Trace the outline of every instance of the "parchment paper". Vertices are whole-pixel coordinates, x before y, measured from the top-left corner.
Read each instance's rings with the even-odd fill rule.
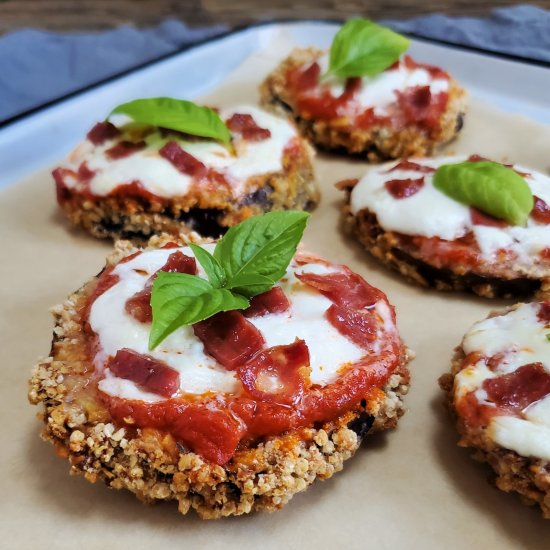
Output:
[[[436,378],[448,369],[451,352],[471,324],[502,304],[459,293],[444,293],[416,288],[379,265],[339,229],[341,194],[332,185],[339,179],[360,176],[366,168],[365,163],[319,154],[315,163],[323,200],[311,217],[305,241],[308,248],[336,262],[343,262],[385,291],[397,308],[399,325],[404,338],[418,356],[411,366],[412,386],[406,401],[408,411],[394,432],[369,437],[355,457],[347,462],[343,472],[295,497],[281,512],[207,522],[177,514],[175,503],[146,507],[125,491],[110,491],[99,482],[95,487],[81,478],[68,477],[68,464],[54,455],[53,448],[38,438],[41,425],[35,418],[36,409],[26,403],[27,380],[34,361],[49,352],[52,322],[47,310],[100,270],[111,246],[70,227],[56,207],[53,183],[47,169],[0,193],[2,250],[0,269],[2,361],[0,412],[2,420],[1,459],[0,547],[8,549],[43,547],[55,549],[82,548],[131,549],[202,548],[226,550],[248,548],[276,549],[365,548],[480,548],[548,548],[550,544],[550,521],[543,520],[538,510],[523,506],[517,497],[504,494],[486,483],[489,467],[470,460],[468,451],[456,446],[457,435],[443,405],[443,397]],[[508,159],[547,172],[550,128],[496,110],[472,98],[463,134],[448,150]],[[280,42],[251,57],[223,86],[204,99],[222,106],[255,101],[257,84],[291,46],[291,38],[282,36]]]

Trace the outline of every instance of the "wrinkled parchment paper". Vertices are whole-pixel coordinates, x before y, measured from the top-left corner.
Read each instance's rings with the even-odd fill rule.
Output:
[[[412,548],[478,549],[547,548],[550,543],[550,522],[543,520],[538,510],[523,506],[517,497],[499,492],[486,482],[490,469],[469,459],[469,451],[456,447],[457,435],[444,406],[436,378],[448,369],[452,351],[470,325],[504,304],[458,293],[444,293],[418,289],[370,259],[339,227],[342,194],[332,185],[338,180],[362,175],[367,166],[361,162],[319,154],[315,163],[323,200],[311,217],[305,240],[307,248],[336,262],[343,262],[385,291],[397,309],[399,325],[405,340],[418,356],[411,365],[412,386],[406,401],[408,411],[394,432],[371,436],[342,472],[295,497],[281,512],[207,522],[177,514],[175,503],[145,507],[130,494],[68,476],[68,464],[55,456],[52,446],[39,440],[40,425],[26,400],[27,380],[33,363],[49,351],[53,323],[47,310],[100,270],[111,246],[70,227],[56,207],[49,168],[0,193],[2,249],[0,268],[3,315],[1,325],[3,363],[0,406],[2,423],[1,458],[0,546],[7,549],[45,547],[56,549],[92,548],[121,549],[182,548],[237,549]],[[550,128],[497,110],[472,98],[464,130],[447,151],[482,154],[497,159],[507,159],[548,172]],[[220,87],[204,99],[222,106],[257,101],[257,84],[293,45],[287,36],[252,56]]]

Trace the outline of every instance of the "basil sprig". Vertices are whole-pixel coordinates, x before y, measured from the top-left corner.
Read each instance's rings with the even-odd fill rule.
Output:
[[[247,308],[251,297],[269,290],[284,275],[302,237],[309,214],[297,211],[270,212],[262,216],[254,216],[231,228],[217,244],[213,254],[195,244],[190,245],[197,259],[207,274],[208,281],[194,275],[175,273],[159,272],[152,286],[151,303],[153,319],[149,340],[149,349],[153,349],[179,327],[204,320],[219,312]]]
[[[227,127],[221,118],[213,109],[197,105],[190,101],[164,97],[150,98],[139,99],[119,105],[110,113],[108,118],[116,114],[123,114],[128,116],[136,122],[183,132],[191,135],[215,139],[225,144],[230,144],[231,135]]]
[[[368,76],[374,76],[382,72],[393,64],[408,48],[410,44],[409,40],[385,27],[380,26],[373,22],[365,19],[353,19],[346,22],[334,37],[330,50],[328,73],[342,78]]]
[[[534,205],[534,199],[530,188],[524,179],[513,170],[499,163],[488,161],[481,161],[477,162],[468,161],[460,163],[441,165],[434,174],[433,183],[436,188],[448,196],[457,201],[476,208],[496,218],[504,220],[514,225],[524,226]]]

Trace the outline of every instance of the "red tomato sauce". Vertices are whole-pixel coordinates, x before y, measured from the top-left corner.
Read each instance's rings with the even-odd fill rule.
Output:
[[[97,391],[98,396],[116,424],[130,428],[154,429],[169,434],[182,445],[210,461],[220,464],[228,462],[236,452],[261,439],[333,420],[345,413],[358,408],[362,400],[377,400],[383,398],[382,388],[401,361],[402,345],[396,330],[383,325],[384,321],[375,313],[374,306],[379,300],[386,303],[394,322],[394,313],[384,294],[345,267],[341,272],[324,275],[304,274],[305,283],[322,293],[334,303],[327,309],[327,318],[343,333],[366,350],[365,356],[356,363],[342,366],[340,376],[333,382],[324,386],[311,384],[308,346],[301,339],[284,346],[266,347],[260,332],[238,311],[222,313],[194,326],[197,335],[227,370],[233,370],[243,386],[237,393],[180,394],[176,397],[150,403],[116,397]],[[173,392],[176,376],[169,368],[147,356],[134,355],[131,360],[138,365],[138,373],[130,372],[122,363],[120,355],[116,367],[124,376],[161,395]],[[119,280],[109,267],[100,277],[87,309],[100,294]],[[275,296],[276,311],[283,300]],[[97,336],[91,331],[90,342],[97,342]],[[97,343],[89,347],[93,355],[98,347]],[[376,339],[378,352],[373,352],[372,344]],[[229,334],[229,345],[223,336]]]
[[[446,240],[436,237],[414,236],[396,233],[400,248],[413,254],[417,253],[422,260],[439,269],[455,269],[459,266],[476,267],[480,265],[481,259],[481,251],[474,234],[471,230],[463,236],[452,240]],[[392,180],[386,183],[387,190],[397,199],[402,199],[414,194],[422,187],[421,180],[408,179],[406,180]],[[472,224],[499,228],[504,229],[511,226],[508,222],[493,217],[473,207],[470,207],[470,216]],[[550,223],[550,207],[547,213],[540,200],[535,197],[535,207],[529,216],[540,223]],[[508,262],[513,260],[516,256],[512,250],[502,248],[498,252],[498,262]],[[541,249],[538,255],[543,262],[550,260],[550,249]]]
[[[375,113],[374,107],[361,107],[355,104],[355,97],[363,84],[361,78],[352,77],[346,80],[344,91],[338,96],[333,96],[329,87],[324,85],[319,64],[314,63],[289,70],[286,76],[286,84],[293,98],[295,108],[302,118],[329,122],[338,119],[339,124],[347,119],[350,127],[367,129],[374,125],[400,127],[413,124],[429,130],[439,128],[441,117],[448,105],[448,92],[432,94],[429,86],[411,87],[404,90],[396,90],[396,101],[387,108],[387,114],[382,115]],[[397,62],[386,71],[397,70],[401,65],[410,70],[421,68],[427,71],[433,79],[450,79],[449,75],[444,71],[436,67],[419,64],[407,56],[402,60]]]
[[[378,357],[371,357],[351,367],[334,382],[326,386],[303,389],[304,383],[295,380],[295,375],[285,382],[284,396],[288,395],[287,390],[291,387],[298,401],[290,404],[278,402],[275,398],[266,399],[257,392],[254,396],[245,390],[242,395],[188,396],[152,403],[115,397],[100,393],[100,399],[104,402],[116,424],[145,428],[154,428],[171,434],[175,439],[206,459],[221,464],[228,462],[240,445],[265,437],[274,436],[320,422],[328,422],[357,407],[361,400],[379,397],[380,390],[398,364],[400,352],[398,345],[394,345]],[[286,397],[278,400],[289,401]]]
[[[451,269],[455,268],[459,265],[471,267],[475,267],[479,265],[480,257],[480,250],[475,239],[474,234],[471,232],[462,237],[454,240],[446,240],[436,237],[413,236],[401,234],[396,234],[400,248],[412,254],[417,254],[421,260],[439,269]]]
[[[180,172],[191,177],[194,185],[200,185],[203,193],[231,188],[231,184],[222,172],[209,167],[183,149],[177,141],[171,139],[157,153],[169,162]],[[90,170],[85,161],[76,169],[58,167],[52,173],[56,187],[57,202],[62,205],[78,198],[93,200],[98,198],[91,190],[91,181],[97,172]],[[106,140],[120,139],[105,151],[105,156],[112,161],[124,158],[144,149],[146,145],[145,141],[134,142],[121,139],[122,132],[108,121],[96,124],[87,134],[87,139],[96,146],[102,145]],[[137,176],[135,180],[123,181],[105,196],[118,199],[131,198],[145,202],[169,206],[169,200],[147,190]],[[271,138],[271,131],[259,126],[251,115],[235,113],[227,122],[231,131],[238,133],[245,141],[256,142]],[[284,166],[293,158],[303,153],[303,144],[299,137],[291,138],[282,153]],[[180,132],[169,132],[162,128],[158,128],[161,135],[173,136],[178,133],[180,138],[195,140],[200,139]]]

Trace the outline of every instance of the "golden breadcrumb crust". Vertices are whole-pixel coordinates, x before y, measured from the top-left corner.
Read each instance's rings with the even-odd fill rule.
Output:
[[[369,129],[350,128],[349,120],[344,117],[328,121],[303,118],[296,110],[294,98],[287,85],[287,72],[314,62],[323,52],[315,47],[305,49],[296,49],[269,74],[260,87],[261,105],[265,108],[293,118],[296,122],[302,134],[319,147],[330,150],[341,151],[364,157],[371,162],[380,162],[387,159],[431,155],[436,147],[452,140],[462,127],[466,104],[466,92],[451,78],[448,104],[437,127],[430,131],[411,125],[401,129],[396,129],[386,125],[374,125]]]
[[[356,215],[352,214],[349,205],[350,193],[348,187],[346,203],[342,209],[345,225],[348,231],[354,235],[370,254],[386,265],[420,286],[436,288],[438,290],[465,290],[486,298],[527,296],[534,294],[541,297],[550,293],[550,273],[542,278],[540,268],[530,273],[525,271],[506,269],[496,263],[482,264],[475,268],[458,263],[450,269],[433,266],[421,259],[420,254],[403,250],[400,246],[400,240],[394,232],[384,230],[379,224],[375,214],[366,209],[360,210]]]
[[[59,455],[69,460],[72,474],[80,474],[92,482],[103,480],[110,488],[131,490],[144,502],[151,503],[162,500],[175,500],[182,515],[193,508],[201,518],[210,519],[262,510],[273,511],[279,509],[297,493],[304,490],[317,479],[326,480],[343,468],[343,463],[355,453],[365,434],[394,428],[404,412],[402,398],[408,391],[409,375],[407,365],[413,354],[403,346],[401,363],[390,377],[379,398],[369,402],[363,401],[359,407],[324,425],[302,429],[260,442],[256,446],[239,450],[227,465],[221,466],[207,461],[176,443],[171,436],[149,429],[128,430],[113,423],[107,411],[98,403],[85,397],[74,399],[75,392],[89,377],[91,367],[83,325],[82,311],[96,283],[95,277],[54,310],[55,326],[50,356],[39,362],[34,369],[30,382],[29,399],[32,404],[43,404],[40,416],[45,423],[41,437],[53,443]],[[136,249],[128,241],[120,241],[108,262],[111,266]],[[173,237],[152,237],[149,244],[153,249],[171,241]]]
[[[72,190],[63,191],[65,197],[60,202],[61,207],[71,222],[81,227],[95,237],[116,239],[125,238],[143,242],[153,235],[165,232],[173,235],[193,231],[208,237],[219,236],[229,227],[237,224],[251,216],[279,210],[312,210],[319,201],[320,195],[316,186],[312,160],[314,152],[306,140],[300,139],[300,147],[283,157],[283,169],[279,172],[254,176],[248,179],[242,196],[234,198],[228,186],[209,183],[194,185],[184,196],[167,199],[144,194],[140,195],[124,193],[91,197],[87,194]]]
[[[454,402],[454,378],[461,369],[465,358],[463,348],[459,345],[455,350],[451,365],[451,373],[446,373],[439,378],[439,385],[447,394],[447,403],[455,422],[460,438],[458,445],[462,447],[469,447],[475,450],[472,456],[476,460],[488,463],[495,472],[494,483],[501,491],[518,493],[525,504],[539,506],[545,518],[550,520],[550,465],[548,461],[532,457],[524,457],[513,451],[500,446],[491,439],[483,428],[471,429],[457,413]]]

